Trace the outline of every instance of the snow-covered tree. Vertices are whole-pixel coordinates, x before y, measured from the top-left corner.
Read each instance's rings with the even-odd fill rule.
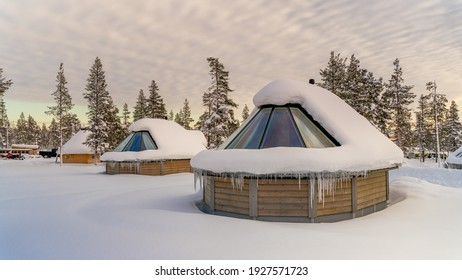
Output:
[[[88,110],[86,114],[88,118],[89,124],[88,130],[90,131],[88,138],[84,143],[94,151],[94,163],[96,164],[98,155],[103,153],[109,147],[108,139],[110,131],[106,119],[108,112],[111,108],[112,100],[106,88],[107,86],[105,79],[105,73],[100,59],[97,57],[92,67],[91,67],[89,76],[87,79],[86,91],[83,95],[88,102]]]
[[[109,98],[108,109],[106,113],[105,121],[108,127],[110,132],[108,135],[108,145],[107,150],[112,150],[128,135],[122,124],[120,117],[118,115],[120,110],[113,103],[112,98]]]
[[[57,123],[54,118],[53,118],[48,128],[49,132],[49,139],[51,147],[52,148],[58,148],[60,144],[60,140],[59,127]]]
[[[191,116],[191,112],[188,99],[185,99],[184,104],[182,108],[179,112],[175,117],[175,121],[186,129],[192,129],[190,125],[194,120]]]
[[[141,89],[140,89],[138,97],[136,104],[134,108],[133,117],[133,121],[136,121],[140,119],[148,117],[147,116],[147,100],[143,90]]]
[[[219,146],[237,127],[238,122],[235,120],[233,108],[237,108],[238,106],[229,96],[228,94],[233,91],[229,88],[228,81],[228,71],[225,71],[223,64],[219,62],[218,58],[208,57],[207,61],[210,67],[211,84],[207,90],[203,95],[203,104],[206,108],[206,110],[200,117],[195,127],[199,127],[206,137],[209,148],[215,148]]]
[[[49,110],[45,112],[48,114],[53,115],[56,119],[59,129],[60,141],[59,146],[60,150],[67,139],[64,139],[64,130],[68,124],[65,120],[70,111],[74,105],[72,103],[72,99],[69,93],[69,91],[66,85],[67,83],[64,73],[63,63],[61,63],[59,69],[56,79],[57,84],[56,89],[52,94],[53,97],[56,104],[55,106],[48,107]],[[62,152],[65,153],[65,151]]]
[[[415,146],[419,148],[419,156],[421,161],[425,161],[425,151],[429,149],[432,142],[432,134],[433,136],[431,124],[428,120],[431,114],[429,102],[429,95],[421,95],[418,101],[417,111],[415,112],[416,122],[414,130],[414,142]]]
[[[42,123],[41,130],[40,128],[40,133],[38,145],[39,145],[40,149],[44,149],[47,150],[51,148],[50,141],[50,134],[47,127],[45,123]]]
[[[245,104],[242,112],[242,118],[244,122],[249,116],[249,109],[247,105],[248,104]]]
[[[165,104],[162,98],[158,93],[159,89],[155,81],[153,79],[150,86],[149,87],[149,97],[147,100],[147,117],[151,118],[166,119],[167,119],[167,112],[165,106]]]
[[[455,101],[451,101],[451,103],[447,115],[445,119],[444,127],[446,132],[446,137],[444,140],[444,146],[446,151],[453,152],[462,145],[462,125],[459,119],[459,110],[457,105]]]
[[[38,144],[40,137],[40,128],[36,121],[35,120],[31,115],[29,115],[27,121],[27,125],[26,142],[24,143],[29,144],[33,144],[38,145]]]
[[[77,115],[72,113],[67,113],[63,118],[63,122],[64,124],[62,128],[63,128],[63,143],[65,143],[76,133],[80,130],[81,126],[80,120],[78,119]]]
[[[441,152],[441,144],[443,143],[443,139],[446,137],[443,124],[444,123],[444,119],[447,114],[447,105],[448,101],[445,94],[437,93],[437,87],[436,82],[432,81],[433,82],[427,82],[426,87],[429,92],[430,115],[429,119],[432,124],[433,130],[433,136],[431,144],[432,146],[432,150],[436,152],[439,151]],[[434,158],[438,161],[438,157]]]
[[[412,131],[411,112],[410,105],[414,102],[415,95],[412,91],[413,86],[404,85],[403,73],[402,68],[399,63],[398,57],[393,63],[394,67],[394,71],[389,80],[385,85],[385,91],[382,98],[384,109],[389,117],[388,128],[388,135],[392,136],[396,139],[395,143],[406,153],[412,146]]]
[[[30,144],[32,143],[27,143],[27,122],[26,120],[23,112],[21,112],[20,117],[17,122],[16,124],[15,135],[15,140],[17,144]]]
[[[122,124],[126,129],[131,124],[130,121],[130,114],[127,103],[124,103],[122,113]]]
[[[335,55],[333,51],[330,53],[330,57],[327,66],[324,70],[320,70],[321,81],[318,85],[328,90],[337,95],[341,98],[345,100],[343,95],[344,91],[344,84],[346,76],[346,58],[341,58],[339,54]]]
[[[174,110],[170,110],[170,112],[168,116],[168,120],[173,121],[174,121],[175,117],[175,115],[173,111]]]
[[[4,69],[0,68],[0,145],[1,147],[4,142],[6,146],[6,139],[7,129],[9,129],[9,123],[7,115],[5,103],[3,99],[3,97],[5,93],[11,86],[13,84],[11,80],[5,80],[7,79],[2,76],[3,70]]]

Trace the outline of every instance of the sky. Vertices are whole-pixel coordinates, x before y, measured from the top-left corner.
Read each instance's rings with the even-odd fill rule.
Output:
[[[132,111],[141,88],[147,93],[151,81],[155,79],[168,111],[179,112],[186,97],[196,118],[203,112],[202,95],[210,84],[209,68],[206,57],[217,57],[229,73],[230,97],[239,104],[236,115],[240,116],[245,103],[253,109],[252,97],[260,89],[273,80],[282,78],[306,81],[310,78],[320,81],[319,70],[325,68],[331,51],[349,58],[353,53],[360,61],[362,66],[387,81],[393,72],[393,60],[399,57],[405,85],[414,85],[413,92],[418,95],[427,93],[425,83],[435,80],[439,93],[443,93],[462,108],[462,1],[410,0],[366,1],[324,0],[229,0],[159,0],[155,1],[135,0],[76,0],[0,0],[0,66],[3,70],[3,77],[14,83],[4,96],[9,120],[16,121],[22,111],[40,123],[49,123],[52,118],[44,113],[53,103],[52,93],[55,89],[59,64],[63,63],[68,88],[75,104],[73,111],[86,123],[87,103],[83,96],[90,68],[98,56],[102,61],[109,93],[120,108],[127,103]]]

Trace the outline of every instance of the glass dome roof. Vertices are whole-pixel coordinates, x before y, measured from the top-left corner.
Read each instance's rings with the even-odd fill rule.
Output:
[[[340,146],[340,144],[311,117],[300,105],[294,104],[289,104],[282,106],[268,105],[262,106],[249,122],[245,125],[240,127],[231,140],[226,143],[225,149],[260,149],[276,147],[293,147],[322,148]]]
[[[154,150],[158,149],[158,148],[153,139],[148,131],[137,131],[133,132],[122,141],[112,152],[122,152],[129,151],[134,152],[146,150]]]

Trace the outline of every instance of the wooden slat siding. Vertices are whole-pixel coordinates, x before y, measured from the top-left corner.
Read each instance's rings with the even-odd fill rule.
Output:
[[[113,174],[117,174],[119,173],[118,171],[118,167],[117,163],[113,162],[107,162],[106,165],[106,174],[113,175]]]
[[[90,164],[94,163],[93,154],[65,154],[64,152],[63,157],[63,163],[73,163]],[[97,161],[98,164],[100,161],[98,156]]]
[[[387,200],[387,171],[381,171],[379,172],[373,172],[369,174],[365,177],[358,178],[358,210],[383,202]]]
[[[351,180],[339,182],[335,188],[332,194],[324,193],[323,201],[319,201],[318,197],[315,198],[316,202],[316,210],[317,208],[316,216],[323,216],[328,215],[345,213],[352,212],[352,193]],[[317,181],[315,184],[315,188],[317,188]],[[321,195],[320,191],[318,191],[318,195]]]
[[[207,177],[207,180],[205,186],[204,193],[204,197],[205,203],[211,207],[214,205],[213,202],[213,197],[214,197],[212,193],[212,182],[213,178],[211,177]]]
[[[308,183],[306,179],[302,180],[295,179],[293,180],[259,180],[258,185],[258,216],[279,216],[302,217],[308,217]]]
[[[249,186],[250,180],[245,179],[241,190],[237,185],[237,181],[233,190],[231,179],[224,178],[218,177],[214,177],[215,191],[215,210],[228,212],[232,212],[247,215],[249,215]]]
[[[141,162],[140,167],[139,174],[144,175],[158,176],[161,175],[161,163],[159,162]]]
[[[164,175],[170,174],[183,173],[190,173],[191,171],[190,165],[190,161],[189,159],[185,159],[183,160],[168,160],[164,161]]]

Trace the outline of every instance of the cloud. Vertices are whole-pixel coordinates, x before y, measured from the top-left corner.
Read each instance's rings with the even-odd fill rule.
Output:
[[[330,51],[336,51],[347,57],[354,53],[364,67],[387,80],[392,72],[394,58],[400,58],[406,84],[415,84],[416,93],[424,93],[426,81],[436,80],[441,90],[448,94],[448,98],[461,102],[462,55],[460,47],[462,38],[462,12],[460,6],[450,1],[322,1],[295,0],[291,1],[236,0],[232,1],[192,0],[144,1],[140,0],[70,1],[57,0],[37,1],[16,0],[0,2],[0,32],[2,39],[0,46],[0,59],[5,76],[12,79],[15,84],[7,93],[9,98],[34,102],[51,102],[59,63],[63,61],[68,84],[75,103],[82,105],[86,104],[82,96],[90,68],[98,55],[102,60],[110,93],[119,106],[126,102],[133,107],[140,88],[146,90],[152,79],[156,80],[168,109],[179,110],[185,98],[189,98],[193,113],[198,115],[203,111],[201,97],[210,82],[206,57],[211,56],[218,57],[230,74],[230,86],[234,91],[231,97],[240,104],[247,104],[252,108],[251,99],[257,90],[270,81],[280,77],[305,80],[312,77],[319,79],[319,70],[326,66]]]

